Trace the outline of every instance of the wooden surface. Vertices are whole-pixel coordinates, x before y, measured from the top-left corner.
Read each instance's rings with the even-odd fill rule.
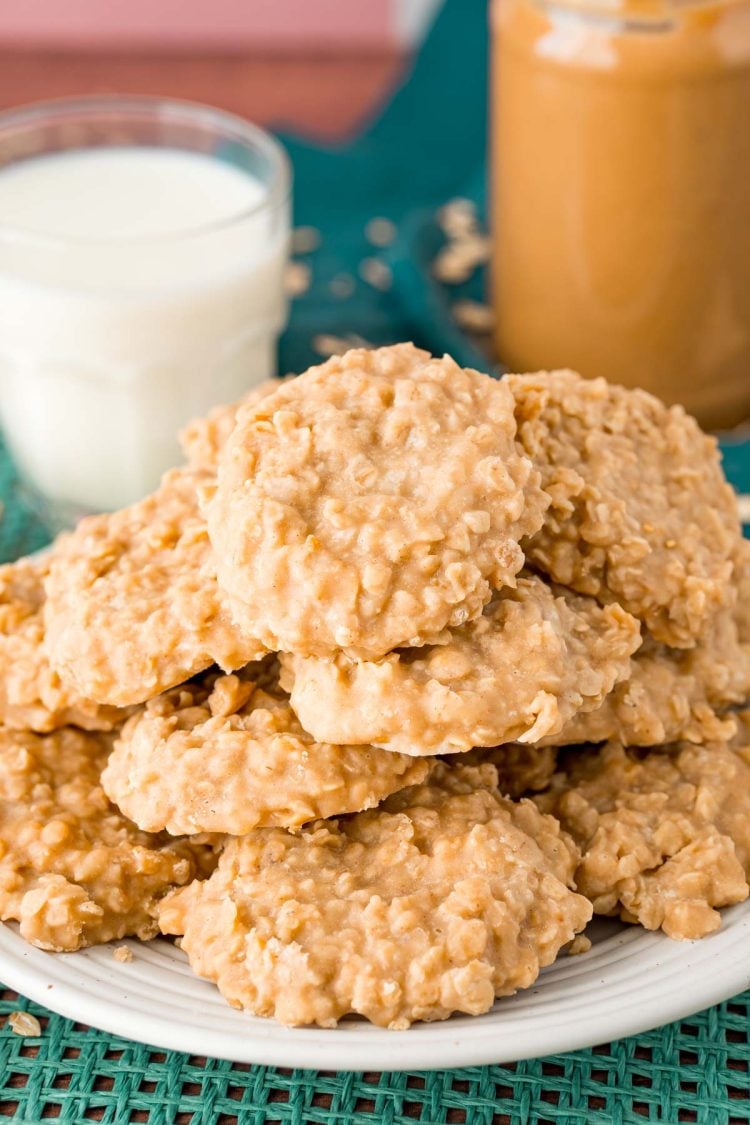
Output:
[[[151,94],[197,100],[224,108],[262,124],[291,126],[300,133],[322,140],[342,139],[355,132],[374,114],[403,70],[403,61],[396,53],[313,57],[302,55],[263,56],[170,54],[166,55],[67,53],[0,50],[0,109],[46,98],[96,93]]]

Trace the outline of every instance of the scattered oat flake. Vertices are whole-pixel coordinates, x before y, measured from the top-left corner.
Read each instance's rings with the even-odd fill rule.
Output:
[[[313,338],[313,347],[317,354],[326,357],[343,354],[350,346],[348,341],[343,338],[328,334],[319,334]]]
[[[488,235],[477,233],[471,236],[453,243],[454,249],[458,252],[467,260],[471,260],[476,264],[480,264],[489,260],[491,249],[491,241]]]
[[[459,238],[474,233],[478,227],[476,207],[472,200],[462,198],[456,198],[445,204],[437,213],[438,224],[450,238]]]
[[[494,312],[490,307],[482,303],[466,299],[455,302],[452,307],[453,314],[458,324],[469,332],[484,333],[492,331],[495,323]]]
[[[390,245],[396,237],[397,229],[394,223],[389,219],[382,217],[375,217],[368,222],[365,227],[365,235],[368,241],[373,245],[379,247],[384,247]]]
[[[450,237],[447,243],[437,255],[433,264],[433,272],[438,279],[449,284],[456,284],[468,279],[479,265],[483,264],[490,258],[491,242],[487,236],[476,230],[456,238]]]
[[[287,295],[293,298],[301,295],[309,289],[311,278],[311,272],[310,268],[306,263],[292,261],[287,264],[284,281],[285,289]]]
[[[449,245],[438,254],[433,263],[433,274],[440,281],[447,284],[458,284],[469,279],[473,270],[472,264],[466,261],[462,255],[455,253],[452,245]]]
[[[750,494],[742,494],[737,496],[739,515],[740,519],[743,524],[750,523]]]
[[[589,951],[592,947],[592,941],[584,934],[582,933],[575,936],[568,946],[568,954],[571,956],[579,955]]]
[[[392,274],[388,265],[378,258],[370,257],[365,259],[360,263],[359,270],[360,276],[373,287],[384,291],[390,288],[392,281]]]
[[[329,290],[334,297],[341,299],[345,299],[349,297],[354,293],[355,287],[355,281],[351,274],[345,273],[341,273],[334,276],[329,283]]]
[[[127,946],[121,945],[113,948],[113,958],[120,963],[127,963],[133,961],[133,955],[132,950]]]
[[[39,1020],[33,1015],[26,1011],[19,1010],[11,1013],[8,1019],[8,1024],[13,1032],[19,1036],[30,1037],[37,1037],[41,1036],[42,1030]]]
[[[313,338],[312,345],[316,353],[327,358],[336,355],[340,355],[353,348],[371,348],[372,344],[359,335],[351,334],[345,338],[330,334],[319,334]]]
[[[292,253],[299,254],[310,253],[317,249],[321,243],[321,236],[320,232],[317,228],[310,226],[301,226],[293,230],[291,238],[291,243]]]

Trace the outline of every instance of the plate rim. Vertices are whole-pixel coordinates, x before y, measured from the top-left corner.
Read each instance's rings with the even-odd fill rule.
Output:
[[[236,1024],[221,1032],[140,1008],[124,1008],[106,994],[106,986],[99,994],[76,983],[76,960],[86,953],[52,954],[36,949],[21,938],[15,925],[0,923],[0,978],[7,986],[57,1014],[116,1036],[159,1049],[259,1065],[342,1071],[423,1071],[482,1065],[499,1065],[589,1048],[595,1045],[642,1033],[671,1022],[687,1018],[750,987],[750,961],[744,957],[723,956],[724,950],[742,940],[750,952],[750,900],[724,912],[722,929],[698,942],[673,942],[667,937],[631,927],[596,947],[601,950],[610,941],[614,949],[646,936],[657,942],[656,951],[676,946],[673,957],[660,957],[666,967],[680,959],[678,950],[700,947],[702,961],[715,962],[709,970],[695,974],[685,987],[676,988],[666,1001],[660,993],[657,1004],[647,993],[638,1004],[597,1007],[595,1023],[586,1021],[587,1000],[570,1010],[571,1019],[550,1024],[540,1038],[533,1014],[527,1028],[512,1026],[512,1049],[507,1049],[509,1037],[503,1026],[504,1012],[512,1013],[514,996],[500,1001],[486,1015],[415,1025],[410,1031],[390,1031],[365,1023],[341,1024],[335,1029],[283,1027],[272,1020],[252,1020],[246,1036],[238,1034]],[[112,946],[125,944],[136,952],[142,943],[127,940],[102,947],[110,958]],[[544,976],[536,984],[516,997],[539,994],[543,989]],[[157,950],[168,944],[162,938],[148,944]],[[582,965],[588,954],[581,954],[574,961]],[[112,960],[112,972],[125,966]]]

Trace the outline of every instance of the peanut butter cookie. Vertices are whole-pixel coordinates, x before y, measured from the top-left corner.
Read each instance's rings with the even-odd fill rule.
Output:
[[[550,745],[532,745],[510,743],[491,748],[478,748],[463,754],[449,756],[444,760],[453,765],[476,765],[491,764],[496,768],[498,776],[497,787],[502,794],[515,800],[547,788],[556,771],[558,749]]]
[[[357,658],[378,658],[397,646],[434,640],[446,626],[457,626],[479,616],[494,587],[512,585],[524,559],[518,541],[539,529],[548,500],[539,486],[539,474],[516,447],[512,396],[505,384],[405,344],[376,350],[352,350],[308,371],[251,408],[243,408],[219,461],[217,492],[206,510],[221,585],[232,597],[237,619],[270,649],[328,657],[340,649]]]
[[[64,683],[50,665],[44,650],[44,580],[49,570],[50,560],[48,556],[33,559],[24,558],[0,567],[0,724],[12,728],[45,732],[69,724],[92,730],[109,730],[126,716],[119,708],[102,706],[84,698]]]
[[[282,655],[282,685],[291,691],[291,703],[305,728],[324,741],[366,743],[412,755],[448,753],[513,741],[532,743],[560,731],[577,712],[598,707],[617,681],[630,674],[630,655],[640,644],[640,623],[617,605],[601,607],[594,601],[548,585],[536,576],[520,577],[516,589],[499,592],[478,619],[452,631],[444,643],[390,654],[380,661],[352,661],[341,655],[331,661],[288,654]]]
[[[98,781],[111,746],[111,738],[65,727],[46,736],[0,728],[0,920],[18,920],[23,938],[47,950],[73,950],[133,934],[146,940],[156,935],[155,904],[167,890],[190,882],[211,856],[209,848],[141,832],[111,806]]]
[[[529,562],[562,584],[606,602],[615,600],[644,622],[655,640],[673,647],[692,647],[718,609],[726,605],[731,593],[732,556],[741,537],[735,496],[724,477],[717,445],[680,406],[668,407],[646,392],[607,384],[604,379],[587,380],[568,370],[509,376],[507,382],[515,398],[519,446],[541,471],[543,485],[553,499],[541,529],[525,544]]]
[[[198,506],[198,489],[214,481],[210,471],[182,469],[168,471],[156,493],[114,514],[88,517],[71,533],[58,539],[46,583],[47,601],[45,608],[46,644],[50,660],[64,681],[97,702],[123,706],[142,702],[216,663],[229,672],[264,654],[263,646],[235,626],[216,581],[206,525]]]
[[[652,930],[660,928],[672,938],[694,939],[718,929],[721,920],[716,908],[746,900],[750,870],[750,751],[745,738],[735,744],[719,743],[697,746],[684,743],[658,750],[628,750],[613,742],[596,751],[577,751],[562,759],[562,772],[555,776],[550,791],[534,798],[541,809],[556,816],[581,847],[582,857],[576,876],[577,888],[592,901],[596,914],[616,915]]]
[[[570,889],[578,853],[553,818],[542,816],[531,802],[512,803],[498,794],[494,767],[440,767],[429,782],[392,796],[381,808],[336,821],[318,822],[295,835],[281,829],[260,830],[229,842],[213,877],[170,895],[160,906],[160,923],[164,932],[182,935],[181,945],[196,972],[214,981],[231,1004],[290,1025],[317,1024],[329,1028],[348,1013],[359,1013],[377,1025],[403,1029],[416,1020],[442,1020],[457,1011],[476,1014],[489,1010],[496,998],[529,986],[590,918],[591,904]]]
[[[304,731],[283,695],[262,690],[250,670],[239,675],[219,676],[212,673],[149,701],[124,727],[101,779],[105,791],[127,816],[149,832],[166,829],[172,834],[211,832],[241,835],[257,827],[298,827],[308,821],[371,808],[394,791],[425,779],[433,763],[364,746],[335,746],[317,743]]]
[[[596,711],[575,714],[555,739],[558,744],[605,741],[613,738],[627,745],[648,746],[685,740],[697,743],[731,738],[735,723],[734,716],[726,709],[747,701],[750,696],[750,544],[744,540],[735,558],[736,605],[719,610],[692,649],[674,649],[660,644],[647,635],[642,646],[633,656],[631,676],[617,685]]]

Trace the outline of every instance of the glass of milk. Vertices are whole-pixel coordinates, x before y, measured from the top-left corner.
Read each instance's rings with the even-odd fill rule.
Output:
[[[0,115],[0,424],[21,475],[51,524],[64,525],[85,511],[118,508],[152,491],[165,469],[181,460],[175,434],[184,423],[220,402],[228,402],[276,372],[276,342],[286,317],[283,277],[289,241],[290,171],[284,151],[268,133],[229,114],[195,104],[151,98],[98,97],[42,103]]]

